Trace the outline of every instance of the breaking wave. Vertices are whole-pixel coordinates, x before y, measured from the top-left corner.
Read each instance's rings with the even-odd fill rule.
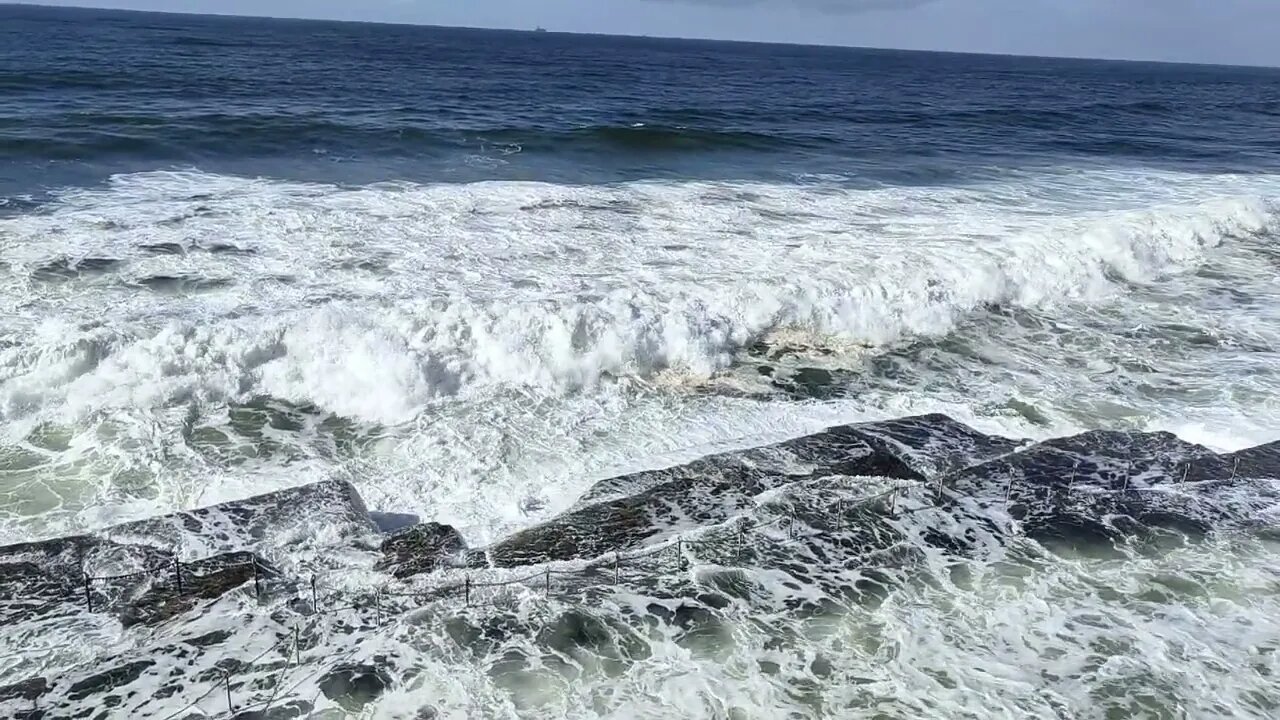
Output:
[[[1272,231],[1276,217],[1265,196],[1236,195],[1205,202],[1047,215],[1032,197],[1015,198],[1013,187],[863,191],[831,187],[643,183],[599,188],[498,182],[455,186],[394,185],[347,188],[200,175],[157,173],[117,177],[107,189],[70,191],[49,207],[3,221],[10,308],[32,339],[4,349],[3,417],[11,421],[54,406],[80,416],[104,407],[165,406],[190,400],[227,401],[270,395],[371,422],[404,422],[426,404],[493,386],[527,387],[558,394],[669,370],[706,378],[730,366],[743,350],[777,333],[797,332],[838,343],[877,347],[951,333],[960,323],[993,307],[1033,307],[1100,300],[1191,267],[1224,242]]]

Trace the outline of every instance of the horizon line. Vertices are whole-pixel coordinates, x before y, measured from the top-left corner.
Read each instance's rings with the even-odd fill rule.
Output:
[[[951,50],[931,48],[887,47],[822,43],[695,36],[632,34],[612,32],[590,32],[557,30],[540,26],[530,29],[525,28],[459,25],[445,25],[416,21],[338,19],[329,17],[223,13],[217,12],[187,12],[167,10],[147,10],[107,7],[85,4],[63,5],[47,5],[37,1],[23,0],[0,1],[0,9],[7,7],[29,7],[50,10],[87,10],[131,14],[203,18],[249,19],[279,21],[406,27],[449,30],[501,32],[596,37],[660,40],[835,49],[1028,59],[1189,66],[1194,67],[1278,70],[1280,66],[1257,63],[1231,63],[1122,57],[1106,57],[1075,55],[1043,55],[967,50]]]

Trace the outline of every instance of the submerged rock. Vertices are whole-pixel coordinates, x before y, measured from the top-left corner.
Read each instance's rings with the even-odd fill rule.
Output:
[[[392,684],[391,677],[382,669],[370,664],[343,664],[324,674],[319,683],[320,689],[326,697],[340,705],[349,712],[357,712],[366,705],[381,696]]]
[[[1013,452],[1023,444],[1016,440],[985,435],[942,415],[932,415],[831,428],[823,432],[764,447],[718,454],[678,466],[607,479],[594,485],[571,511],[544,524],[520,532],[488,548],[484,560],[500,568],[549,561],[597,557],[608,552],[623,551],[691,529],[720,522],[753,509],[759,495],[776,488],[823,477],[881,477],[916,481],[975,462]],[[479,553],[472,553],[472,564],[482,563]]]
[[[290,536],[297,529],[305,536],[309,528],[322,527],[335,537],[354,538],[378,533],[359,492],[347,481],[332,480],[286,489],[244,499],[115,526],[103,531],[102,536],[118,543],[136,545],[150,545],[167,549],[180,548],[184,558],[202,557],[221,552],[250,549],[265,539]]]
[[[1232,473],[1241,477],[1256,478],[1280,478],[1280,441],[1270,443],[1223,456],[1223,461],[1231,465]]]
[[[562,560],[613,558],[585,568],[538,569],[537,593],[550,595],[551,616],[498,607],[507,589],[445,588],[434,596],[472,609],[446,615],[442,629],[461,647],[479,655],[496,652],[516,633],[549,650],[536,661],[570,673],[569,659],[581,652],[606,658],[607,671],[621,673],[649,652],[644,629],[664,625],[676,641],[695,647],[734,631],[727,607],[747,603],[783,617],[810,617],[886,602],[935,549],[973,555],[1030,538],[1051,546],[1112,548],[1136,536],[1193,536],[1258,521],[1279,499],[1280,442],[1224,456],[1164,433],[1093,432],[1034,444],[984,434],[944,416],[932,415],[840,427],[765,447],[718,454],[674,467],[600,481],[570,512],[471,552],[455,528],[435,523],[414,524],[384,538],[376,568],[402,578],[431,572],[456,561],[503,568]],[[374,527],[356,491],[345,483],[323,483],[109,529],[105,533],[0,547],[0,621],[93,611],[116,613],[124,625],[163,623],[227,592],[260,589],[266,602],[290,584],[251,550],[318,518],[338,525],[341,537],[362,536]],[[179,705],[216,688],[223,671],[233,674],[234,718],[295,718],[313,713],[312,702],[285,694],[264,711],[293,648],[316,647],[285,602],[272,606],[274,645],[263,655],[245,652],[234,617],[261,620],[259,608],[228,602],[241,615],[164,629],[165,643],[70,669],[0,686],[0,715],[37,711],[53,718],[132,713],[150,701]],[[320,681],[305,698],[322,693],[341,708],[321,709],[316,716],[354,714],[388,693],[396,666],[375,660],[309,668]],[[331,619],[341,641],[359,643],[357,631],[382,627],[389,602],[370,613],[367,605]],[[612,555],[719,525],[641,558]],[[174,554],[174,548],[241,548],[194,561]],[[632,597],[612,617],[594,613],[617,595]],[[910,486],[909,493],[891,502],[882,490]],[[824,677],[830,665],[815,657],[811,672]],[[104,577],[83,586],[85,570]],[[786,648],[785,632],[773,640]],[[311,654],[316,663],[336,660]]]
[[[457,530],[450,526],[433,523],[424,523],[400,531],[387,538],[382,544],[380,550],[384,557],[377,565],[377,569],[388,571],[398,579],[430,572],[446,564],[453,557],[465,550],[465,542]]]
[[[155,624],[191,610],[203,600],[213,600],[239,587],[248,586],[258,597],[279,578],[279,573],[262,559],[251,553],[229,553],[179,565],[170,579],[163,583],[150,585],[147,590],[119,610],[119,617],[125,626],[137,624]]]
[[[310,702],[300,699],[292,699],[274,705],[266,710],[249,709],[235,714],[232,720],[294,720],[298,718],[310,718],[314,706]]]
[[[1185,537],[1199,537],[1226,523],[1245,523],[1271,503],[1276,490],[1269,486],[1252,486],[1248,492],[1237,492],[1251,477],[1277,477],[1266,450],[1245,451],[1237,468],[1236,455],[1220,455],[1168,433],[1094,431],[1071,437],[1058,438],[952,473],[939,481],[947,497],[944,507],[980,513],[993,533],[1000,534],[1013,530],[1039,540],[1078,547],[1109,545],[1122,538],[1169,530]]]
[[[854,427],[841,427],[764,448],[717,455],[672,468],[630,475],[600,482],[584,497],[606,498],[516,534],[487,548],[487,561],[500,568],[551,561],[598,557],[604,553],[631,550],[645,543],[705,525],[715,524],[754,508],[756,495],[803,479],[827,476],[878,476],[916,480],[922,477],[897,455],[873,444]]]

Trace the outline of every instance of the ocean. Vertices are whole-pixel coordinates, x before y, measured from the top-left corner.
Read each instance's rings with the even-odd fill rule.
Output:
[[[777,443],[832,427],[940,412],[984,434],[1036,443],[1093,431],[1164,433],[1224,455],[1280,438],[1280,70],[0,6],[0,544],[76,536],[151,517],[337,479],[354,486],[373,515],[449,524],[475,549],[557,519],[601,480]],[[476,610],[469,620],[379,621],[378,639],[356,649],[396,661],[374,673],[389,687],[352,706],[309,681],[351,657],[344,633],[323,636],[297,670],[298,716],[416,718],[1128,718],[1273,717],[1280,707],[1280,505],[1263,492],[1247,527],[1156,550],[1119,543],[1113,553],[1069,552],[1023,536],[990,553],[956,559],[920,540],[920,566],[876,600],[808,613],[779,598],[793,591],[824,607],[821,588],[757,567],[757,588],[691,631],[684,615],[645,616],[642,588],[603,606],[535,590],[514,609]],[[145,690],[179,662],[163,649],[185,632],[228,633],[227,654],[254,648],[271,612],[225,597],[168,629],[141,632],[107,615],[11,616],[0,642],[0,684],[133,656],[149,663],[115,702],[70,693],[115,718],[218,717],[222,698],[193,683],[166,695]],[[341,534],[314,517],[263,552],[279,567],[326,568],[364,586],[387,581]],[[559,643],[568,616],[599,643]],[[192,550],[227,550],[206,538],[183,541]],[[202,645],[209,668],[223,657]]]

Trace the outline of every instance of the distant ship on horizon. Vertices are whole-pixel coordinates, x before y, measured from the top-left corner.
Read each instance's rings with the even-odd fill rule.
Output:
[[[547,31],[546,29],[540,26],[539,26],[535,28],[534,32],[539,33],[546,33]]]

